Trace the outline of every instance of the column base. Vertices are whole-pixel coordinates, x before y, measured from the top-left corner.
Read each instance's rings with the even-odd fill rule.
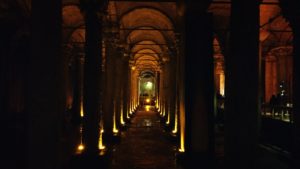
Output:
[[[173,128],[170,124],[168,124],[164,123],[164,128],[166,132],[171,132]]]
[[[162,123],[165,127],[166,123],[166,118],[161,116],[160,115],[160,119],[161,125]]]
[[[173,131],[169,132],[168,136],[168,140],[169,140],[174,143],[178,143],[179,141],[179,135],[177,133],[173,133],[171,132]]]
[[[215,164],[215,160],[213,156],[208,153],[203,153],[197,152],[190,153],[186,152],[182,153],[178,152],[176,155],[176,162],[181,166],[188,169],[198,168],[207,169],[214,169],[216,168]]]
[[[131,118],[128,119],[127,117],[125,120],[126,125],[132,124],[131,123]],[[130,115],[130,117],[131,117],[131,116]]]
[[[128,127],[127,126],[125,123],[124,125],[120,125],[119,128],[121,131],[126,131]]]
[[[115,144],[119,144],[121,141],[121,136],[120,131],[117,133],[111,133],[113,132],[108,133],[104,133],[103,136],[104,143],[107,145]]]
[[[87,153],[77,154],[71,157],[70,164],[70,168],[75,169],[87,169],[85,168],[94,169],[105,168],[109,168],[110,164],[110,156],[108,153],[100,154],[100,152],[98,153]]]

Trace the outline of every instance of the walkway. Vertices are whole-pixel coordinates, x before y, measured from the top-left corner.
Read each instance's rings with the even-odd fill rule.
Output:
[[[167,132],[164,131],[157,113],[152,110],[148,111],[141,109],[137,111],[135,117],[131,121],[131,123],[125,132],[122,132],[121,137],[121,143],[114,148],[112,158],[112,169],[179,169],[179,167],[176,167],[175,152],[175,145],[167,139]]]

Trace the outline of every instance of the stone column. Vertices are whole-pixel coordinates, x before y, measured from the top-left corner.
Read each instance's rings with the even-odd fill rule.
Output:
[[[211,15],[196,9],[197,3],[190,2],[187,7],[185,22],[185,67],[184,71],[185,83],[185,99],[186,133],[186,153],[190,161],[190,164],[209,165],[214,152],[213,131],[214,93],[214,71],[213,48],[212,19]]]
[[[161,69],[162,71],[160,72],[160,76],[159,89],[160,105],[160,115],[163,116],[164,114],[164,106],[165,100],[164,93],[165,93],[164,89],[165,73],[164,69],[165,65],[161,65]]]
[[[171,58],[174,60],[170,60],[170,70],[171,68],[170,75],[170,83],[169,96],[168,96],[170,101],[169,104],[170,120],[170,124],[169,124],[171,128],[170,129],[174,127],[175,115],[175,113],[176,95],[177,97],[176,92],[176,62],[175,58]]]
[[[73,78],[73,94],[72,113],[72,120],[76,125],[80,123],[80,119],[83,115],[83,78],[84,60],[84,54],[82,53],[75,57],[74,73]]]
[[[265,102],[269,102],[271,97],[274,93],[275,96],[277,93],[277,67],[276,57],[271,55],[268,55],[265,60]]]
[[[62,124],[62,120],[61,118],[65,110],[65,99],[64,90],[65,82],[63,69],[67,64],[61,54],[61,25],[62,21],[61,10],[61,0],[48,0],[44,1],[36,0],[32,0],[31,27],[31,57],[27,60],[28,64],[27,94],[25,100],[26,105],[25,109],[28,114],[28,122],[29,126],[28,137],[28,156],[23,158],[28,158],[28,168],[33,169],[49,168],[54,169],[59,169],[61,166],[61,158],[60,135]]]
[[[156,101],[156,105],[159,110],[160,104],[160,87],[159,89],[160,83],[160,73],[158,70],[156,73],[156,99],[157,97]]]
[[[85,48],[85,54],[84,77],[84,83],[83,87],[84,97],[84,107],[83,130],[83,141],[85,145],[85,154],[98,154],[98,144],[100,129],[99,130],[100,116],[100,104],[101,102],[100,97],[101,87],[101,83],[102,55],[102,17],[96,13],[101,5],[95,2],[89,2],[82,2],[83,9],[84,13],[86,37]]]
[[[289,18],[293,31],[293,85],[292,83],[293,89],[293,96],[292,100],[293,104],[293,126],[294,139],[293,142],[293,151],[292,153],[294,161],[294,166],[299,168],[300,164],[299,160],[300,158],[300,144],[299,146],[300,138],[300,102],[299,104],[300,96],[300,44],[300,17],[297,12],[299,11],[300,7],[297,3],[292,5],[297,9],[289,8],[288,9],[288,10],[293,9],[291,14],[289,14]]]
[[[113,37],[107,37],[106,46],[106,54],[105,73],[105,87],[104,94],[103,98],[106,100],[103,100],[104,104],[103,106],[104,110],[104,131],[105,129],[104,135],[108,138],[110,138],[113,134],[114,107],[115,81],[116,77],[115,76],[115,63],[116,65],[114,53],[115,55],[115,50],[112,45],[112,43],[109,39]]]
[[[116,124],[118,129],[121,123],[121,111],[122,105],[121,107],[122,99],[121,88],[122,80],[121,82],[122,74],[122,62],[119,51],[118,53],[117,51],[116,56],[116,65],[115,65],[117,68],[115,72],[115,86],[116,84],[115,91],[115,95],[116,111]]]
[[[295,162],[295,166],[300,166],[300,161],[299,163],[300,155],[300,144],[299,146],[300,140],[300,101],[299,103],[300,97],[300,18],[298,17],[293,26],[294,40],[294,45],[293,64],[293,110],[294,130],[294,135],[295,139],[294,140],[293,157]]]
[[[129,81],[128,79],[129,75],[128,71],[129,67],[129,62],[127,58],[124,58],[123,62],[122,71],[122,85],[123,83],[122,90],[123,107],[123,116],[126,121],[128,120],[127,116],[129,113],[129,103],[128,105],[129,96],[128,98],[129,93],[128,89],[129,83],[128,85]]]
[[[225,60],[226,68],[225,113],[225,162],[228,168],[242,168],[247,169],[254,168],[254,164],[258,146],[258,120],[260,112],[259,103],[260,100],[259,95],[259,0],[243,1],[236,0],[231,2],[231,14],[230,51],[229,55]]]

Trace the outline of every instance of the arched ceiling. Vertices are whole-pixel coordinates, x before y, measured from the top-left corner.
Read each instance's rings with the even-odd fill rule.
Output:
[[[67,4],[63,6],[62,11],[62,18],[63,36],[63,40],[65,43],[69,43],[71,41],[75,42],[73,35],[72,35],[74,31],[75,31],[78,29],[83,29],[84,19],[82,14],[79,8],[79,6],[73,3],[65,3]],[[80,39],[79,39],[76,41],[80,41]]]
[[[175,46],[175,34],[174,32],[176,24],[176,3],[168,2],[164,3],[156,2],[150,2],[110,1],[108,8],[108,14],[106,19],[111,22],[117,23],[120,37],[120,41],[126,49],[126,51],[130,51],[130,59],[138,59],[144,57],[143,53],[147,53],[152,57],[158,57],[157,61],[170,60],[170,49]],[[263,0],[260,6],[260,39],[263,43],[263,51],[267,51],[279,46],[290,45],[293,39],[292,32],[288,22],[282,17],[280,8],[278,4],[278,0]],[[84,28],[80,28],[83,24],[83,17],[78,5],[78,0],[64,0],[66,5],[63,8],[63,20],[64,34],[68,34],[67,38],[73,42],[84,42]],[[231,0],[214,0],[207,11],[214,13],[214,28],[218,41],[216,45],[221,45],[222,50],[226,44],[228,38],[231,4]],[[150,54],[149,50],[154,54]],[[137,62],[134,60],[134,63],[141,63]]]
[[[138,9],[133,9],[133,10],[123,15],[120,20],[121,28],[127,28],[146,27],[153,27],[159,29],[168,29],[172,30],[173,28],[173,24],[171,20],[165,15],[161,12],[155,9],[149,8],[136,8]]]
[[[175,37],[174,28],[176,17],[176,9],[177,7],[175,2],[132,2],[128,1],[124,2],[120,1],[110,1],[108,5],[108,12],[105,18],[105,21],[108,25],[104,24],[105,28],[111,24],[116,26],[117,30],[119,30],[119,45],[125,47],[125,51],[129,51],[131,57],[140,69],[143,64],[147,68],[156,69],[161,61],[169,60],[170,53],[175,53],[169,51],[175,45]],[[63,26],[64,42],[76,44],[77,46],[85,41],[84,29],[83,25],[84,23],[84,19],[78,5],[79,4],[78,0],[64,0],[62,12],[63,18]],[[110,26],[106,30],[110,31]],[[148,58],[152,56],[152,60]]]
[[[76,27],[83,24],[84,23],[84,19],[78,6],[76,5],[65,5],[62,10],[63,26],[66,27]]]
[[[15,26],[17,26],[22,27],[24,23],[28,21],[30,17],[31,7],[31,0],[13,0],[15,1],[9,0],[1,0],[0,3],[0,20],[2,24],[12,24]],[[3,27],[7,25],[1,25]]]
[[[167,44],[166,41],[166,39],[161,31],[157,30],[154,30],[150,27],[141,27],[136,29],[135,29],[131,31],[128,35],[125,36],[127,44],[135,44],[139,42],[145,40],[158,42],[156,43],[160,44]]]
[[[263,0],[260,6],[260,39],[263,44],[263,51],[269,50],[277,46],[288,45],[292,44],[292,31],[290,27],[288,22],[284,19],[281,13],[281,9],[278,3],[278,0]],[[214,13],[214,27],[215,33],[219,35],[219,39],[222,46],[226,41],[229,30],[231,3],[230,5],[231,0],[213,0],[213,2],[209,7],[208,11]]]
[[[70,41],[73,42],[85,42],[85,29],[77,28],[79,29],[74,30],[71,35]]]
[[[169,57],[169,47],[173,46],[175,42],[174,23],[172,19],[159,9],[154,6],[143,6],[132,8],[129,4],[127,9],[123,8],[119,12],[123,11],[123,13],[111,12],[119,15],[120,36],[122,41],[126,44],[128,52],[130,51],[133,62],[139,69],[141,71],[144,69],[148,69],[155,70],[159,69],[160,62],[164,60],[170,60],[162,58]],[[118,8],[115,2],[110,8],[117,10]]]
[[[150,40],[143,40],[139,42],[133,45],[132,44],[131,51],[132,53],[136,53],[136,52],[146,48],[146,49],[150,49],[154,51],[156,52],[154,53],[163,53],[163,48],[165,48],[165,46],[158,45],[158,43],[154,41]]]

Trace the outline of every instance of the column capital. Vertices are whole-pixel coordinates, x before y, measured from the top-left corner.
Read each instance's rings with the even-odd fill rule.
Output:
[[[84,12],[89,11],[93,11],[103,13],[105,12],[108,5],[108,0],[79,0],[80,2],[80,9]]]
[[[202,12],[206,12],[208,8],[212,1],[213,0],[201,0],[203,1],[195,0],[186,0],[185,3],[186,1],[185,5],[186,3],[186,10],[197,12],[196,11]]]

